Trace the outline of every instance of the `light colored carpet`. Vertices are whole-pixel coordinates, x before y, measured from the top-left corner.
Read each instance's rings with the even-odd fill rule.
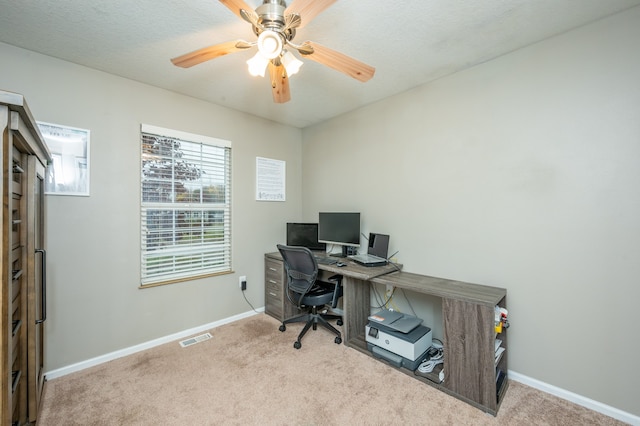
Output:
[[[214,338],[186,348],[174,342],[49,381],[46,385],[38,426],[81,425],[391,425],[623,425],[614,419],[512,381],[498,414],[494,417],[406,375],[356,350],[334,343],[332,335],[320,328],[307,334],[299,351],[292,346],[303,324],[290,324],[284,333],[278,331],[279,322],[264,313],[210,330]]]

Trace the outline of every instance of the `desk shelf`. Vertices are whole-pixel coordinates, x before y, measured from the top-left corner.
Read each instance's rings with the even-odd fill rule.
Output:
[[[502,342],[501,346],[505,349],[497,366],[495,362],[495,345],[494,314],[495,306],[506,308],[506,289],[432,277],[404,272],[399,272],[372,279],[372,283],[391,286],[442,298],[443,324],[443,341],[445,357],[444,367],[445,381],[436,387],[492,415],[496,415],[508,386],[507,376],[498,389],[497,373],[500,369],[506,376],[508,369],[507,333],[505,328],[498,336]],[[415,376],[422,381],[431,385],[431,381]]]

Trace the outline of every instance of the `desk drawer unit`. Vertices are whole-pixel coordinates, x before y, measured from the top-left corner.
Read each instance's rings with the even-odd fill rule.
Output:
[[[265,259],[265,313],[266,313],[281,321],[285,320],[285,302],[288,302],[284,293],[285,278],[284,265],[282,261],[266,258]]]

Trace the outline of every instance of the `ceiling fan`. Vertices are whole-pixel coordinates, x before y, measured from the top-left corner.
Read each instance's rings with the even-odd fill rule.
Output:
[[[297,72],[302,64],[291,52],[288,48],[294,49],[303,56],[341,72],[362,82],[367,81],[374,76],[375,68],[339,52],[333,50],[314,42],[308,41],[298,44],[293,42],[297,30],[307,24],[320,13],[333,4],[336,0],[293,0],[288,8],[284,0],[263,0],[263,4],[253,10],[242,0],[218,0],[239,17],[251,24],[257,40],[252,42],[241,40],[230,41],[203,48],[172,59],[174,65],[185,68],[191,67],[227,54],[238,52],[257,46],[259,50],[254,57],[247,61],[250,74],[264,76],[266,68],[269,72],[273,98],[275,103],[285,103],[291,99],[288,78]]]

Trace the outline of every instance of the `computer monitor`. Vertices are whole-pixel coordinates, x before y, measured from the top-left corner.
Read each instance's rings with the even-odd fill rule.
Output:
[[[326,244],[318,241],[318,223],[286,223],[286,244],[289,246],[300,246],[308,248],[311,250],[317,250],[326,251]]]
[[[359,247],[360,243],[360,213],[334,212],[319,212],[318,240],[323,243],[334,244],[342,246],[342,256],[346,256],[350,254],[355,254],[355,250],[349,249],[352,247]]]

